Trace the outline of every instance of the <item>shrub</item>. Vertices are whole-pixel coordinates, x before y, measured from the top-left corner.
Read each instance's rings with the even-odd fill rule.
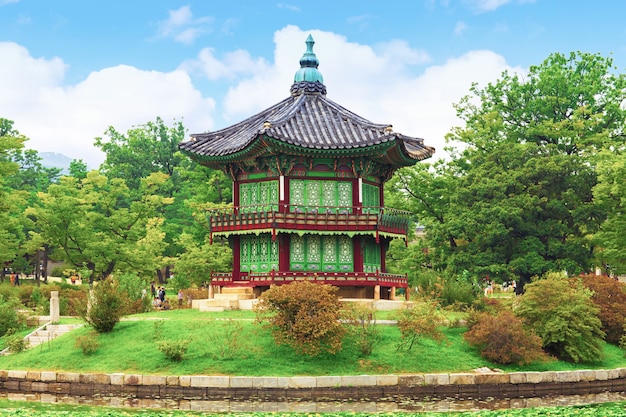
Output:
[[[594,362],[602,359],[603,353],[602,349],[604,334],[601,329],[601,323],[597,316],[598,309],[591,299],[591,292],[583,286],[581,280],[577,278],[570,279],[559,273],[548,273],[544,278],[536,280],[525,286],[525,294],[521,296],[515,313],[529,325],[541,339],[545,350],[561,359],[576,362]]]
[[[7,347],[11,353],[19,353],[27,349],[27,342],[22,336],[18,334],[14,334],[7,339],[6,344]]]
[[[516,363],[520,365],[527,364],[542,359],[546,359],[546,355],[542,348],[542,340],[534,332],[524,329],[522,320],[514,315],[511,311],[504,310],[496,315],[485,313],[479,313],[474,325],[464,335],[465,340],[471,345],[479,348],[483,357],[496,363],[505,364]]]
[[[100,346],[100,342],[98,338],[98,333],[92,330],[85,335],[80,336],[76,337],[75,346],[81,350],[84,355],[90,355],[96,352]]]
[[[380,328],[375,323],[375,309],[362,304],[356,303],[348,308],[344,314],[344,320],[348,327],[348,333],[353,337],[354,341],[362,356],[366,357],[371,355],[375,347],[381,342],[382,338]]]
[[[213,347],[217,353],[216,356],[221,359],[226,360],[230,360],[239,356],[246,348],[246,335],[243,331],[243,326],[240,321],[229,319],[222,322],[219,331],[207,334],[208,345]]]
[[[409,351],[420,338],[426,337],[438,341],[443,340],[443,333],[439,327],[444,323],[445,317],[441,312],[437,303],[431,299],[427,301],[419,302],[415,303],[410,307],[401,311],[398,318],[398,327],[401,333],[401,339],[397,346],[398,351],[404,350]]]
[[[602,329],[606,334],[605,340],[610,343],[618,344],[624,332],[624,324],[626,320],[626,290],[623,284],[618,281],[606,276],[584,275],[582,278],[583,285],[588,288],[593,292],[591,299],[599,309],[598,316],[602,324]]]
[[[158,348],[161,352],[165,354],[166,358],[178,362],[182,361],[187,351],[188,346],[191,341],[188,339],[182,339],[180,340],[171,341],[169,340],[162,340],[157,342]]]
[[[112,331],[115,326],[126,312],[125,309],[125,300],[118,290],[118,286],[116,282],[110,279],[99,282],[92,290],[87,303],[78,307],[79,314],[83,320],[91,326],[99,333],[104,333]]]
[[[277,344],[286,344],[292,347],[297,353],[315,356],[323,352],[336,353],[342,349],[342,338],[346,330],[339,321],[340,317],[341,303],[336,295],[338,288],[323,284],[317,284],[305,281],[297,281],[286,285],[273,286],[262,294],[255,308],[258,322],[268,322],[275,340]]]
[[[11,329],[18,329],[23,327],[25,320],[23,316],[18,313],[18,310],[21,306],[17,299],[14,298],[3,302],[0,299],[0,337],[5,335]]]

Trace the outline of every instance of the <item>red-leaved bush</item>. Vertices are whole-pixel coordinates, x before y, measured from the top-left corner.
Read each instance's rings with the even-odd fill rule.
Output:
[[[581,277],[583,285],[593,292],[591,299],[599,309],[598,317],[602,324],[602,330],[606,333],[605,340],[610,343],[617,344],[624,333],[624,326],[626,318],[626,290],[625,285],[614,279],[606,276],[585,275]]]
[[[534,332],[524,329],[522,320],[508,310],[504,310],[495,315],[484,313],[478,313],[473,319],[474,325],[464,335],[465,340],[471,345],[479,348],[483,357],[499,364],[507,364],[516,363],[520,365],[527,364],[539,360],[544,360],[548,357],[542,349],[542,340]]]

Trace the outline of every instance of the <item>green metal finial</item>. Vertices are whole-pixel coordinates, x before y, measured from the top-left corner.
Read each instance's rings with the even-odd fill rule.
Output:
[[[301,68],[295,73],[294,80],[295,83],[304,81],[309,82],[318,82],[323,83],[323,78],[321,74],[318,70],[319,61],[313,50],[314,41],[311,35],[309,35],[306,40],[307,49],[300,60]]]

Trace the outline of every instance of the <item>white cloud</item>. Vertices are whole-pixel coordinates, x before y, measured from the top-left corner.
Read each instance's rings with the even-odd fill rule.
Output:
[[[100,136],[110,125],[123,133],[130,128],[154,120],[158,115],[168,124],[181,119],[187,128],[194,131],[202,131],[213,128],[214,123],[211,115],[216,104],[212,99],[206,98],[194,87],[188,74],[182,69],[167,73],[140,70],[133,67],[122,65],[93,72],[82,82],[67,87],[63,83],[66,66],[60,58],[45,59],[32,57],[25,48],[13,43],[0,43],[0,55],[10,65],[0,65],[0,116],[15,121],[14,127],[30,139],[25,146],[43,152],[58,152],[75,159],[82,159],[91,167],[96,167],[104,160],[104,155],[93,146],[94,138]]]
[[[250,75],[260,70],[265,71],[269,66],[265,60],[261,58],[255,59],[245,50],[236,50],[225,54],[221,60],[215,56],[215,52],[213,48],[203,48],[198,54],[196,59],[184,61],[179,68],[192,72],[202,74],[212,81],[224,78],[233,80],[242,75]]]
[[[168,11],[169,16],[166,20],[159,22],[159,36],[164,37],[171,37],[176,41],[185,44],[191,44],[199,36],[210,31],[209,25],[213,20],[209,17],[204,17],[194,18],[189,6],[183,6],[178,9]]]
[[[462,34],[467,30],[468,26],[462,21],[458,21],[455,26],[454,30],[454,34],[456,35],[460,35]]]

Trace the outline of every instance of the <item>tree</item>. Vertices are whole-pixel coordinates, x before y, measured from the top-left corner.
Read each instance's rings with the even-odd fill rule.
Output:
[[[4,278],[4,267],[5,263],[14,261],[18,255],[20,250],[20,246],[24,238],[23,229],[23,221],[20,208],[24,203],[25,197],[23,193],[12,189],[7,184],[11,175],[15,174],[19,168],[18,164],[11,159],[11,156],[22,149],[27,138],[19,134],[17,130],[13,129],[13,122],[7,119],[0,118],[0,263],[2,278]]]
[[[27,211],[37,222],[41,232],[34,234],[34,238],[47,243],[54,249],[59,251],[64,260],[76,268],[88,271],[90,281],[107,278],[113,271],[149,274],[162,265],[163,240],[162,219],[158,217],[157,212],[164,204],[169,204],[171,200],[159,196],[156,192],[166,179],[163,174],[153,174],[142,180],[140,188],[141,195],[133,198],[123,180],[119,179],[109,180],[97,171],[91,171],[85,179],[63,176],[59,183],[51,186],[47,193],[39,193],[40,203]]]
[[[334,354],[341,350],[343,336],[346,330],[339,321],[340,317],[341,303],[336,294],[338,288],[324,284],[317,284],[305,281],[296,281],[286,285],[273,286],[262,294],[255,306],[258,320],[262,322],[268,322],[271,327],[276,343],[290,345],[296,352],[314,356],[318,355],[324,352]]]
[[[593,190],[596,201],[608,214],[605,222],[601,225],[600,230],[594,235],[594,242],[601,248],[597,256],[597,265],[602,265],[608,274],[621,274],[626,273],[626,186],[623,181],[626,176],[626,154],[606,151],[601,156],[601,161],[598,166],[598,183]]]
[[[229,246],[218,242],[210,243],[208,235],[202,244],[198,244],[196,240],[191,234],[183,233],[176,242],[185,249],[175,262],[176,279],[185,281],[196,286],[200,286],[210,281],[210,274],[213,270],[218,272],[232,270],[232,251]]]
[[[411,202],[426,228],[432,265],[457,274],[465,270],[478,277],[490,276],[501,281],[520,278],[522,285],[533,276],[550,271],[566,271],[573,273],[590,270],[594,259],[594,245],[591,239],[605,219],[606,213],[593,199],[592,191],[597,182],[596,168],[598,152],[604,149],[620,151],[624,148],[626,112],[620,105],[626,97],[625,76],[613,74],[612,60],[593,54],[573,53],[568,56],[553,54],[540,65],[531,67],[525,78],[504,72],[498,81],[483,88],[473,86],[470,94],[455,107],[465,125],[452,130],[448,137],[465,145],[453,153],[452,160],[427,172],[422,168],[409,168],[398,174],[399,192],[418,197]]]
[[[165,175],[167,179],[159,191],[159,195],[168,198],[173,198],[172,203],[162,207],[160,214],[164,221],[162,229],[165,233],[165,255],[174,259],[187,250],[194,250],[193,245],[204,241],[208,230],[202,223],[207,221],[203,217],[201,223],[195,220],[194,215],[197,205],[207,203],[222,203],[229,202],[231,197],[231,181],[221,172],[212,170],[195,163],[178,151],[178,144],[185,139],[185,129],[182,122],[177,122],[171,127],[166,126],[161,117],[156,120],[134,128],[123,134],[111,126],[102,138],[96,138],[95,145],[106,153],[106,158],[101,167],[102,171],[109,179],[118,178],[124,179],[132,194],[136,192],[140,179],[157,172]],[[194,241],[178,239],[185,233],[193,235]],[[161,283],[165,278],[159,269],[158,273]],[[189,248],[181,246],[181,242],[192,244]]]
[[[429,338],[440,342],[444,337],[443,333],[440,329],[444,322],[445,317],[441,312],[437,303],[432,300],[426,300],[414,303],[409,307],[401,311],[398,318],[398,327],[401,333],[401,339],[396,349],[400,351],[404,350],[410,351],[415,344],[422,338]]]
[[[538,279],[527,285],[526,291],[514,312],[526,322],[542,340],[544,349],[558,358],[575,362],[596,362],[601,360],[603,356],[603,342],[604,334],[601,329],[602,325],[598,316],[599,310],[591,299],[592,293],[584,287],[580,279],[576,278],[568,278],[560,273],[549,273],[543,279]]]

